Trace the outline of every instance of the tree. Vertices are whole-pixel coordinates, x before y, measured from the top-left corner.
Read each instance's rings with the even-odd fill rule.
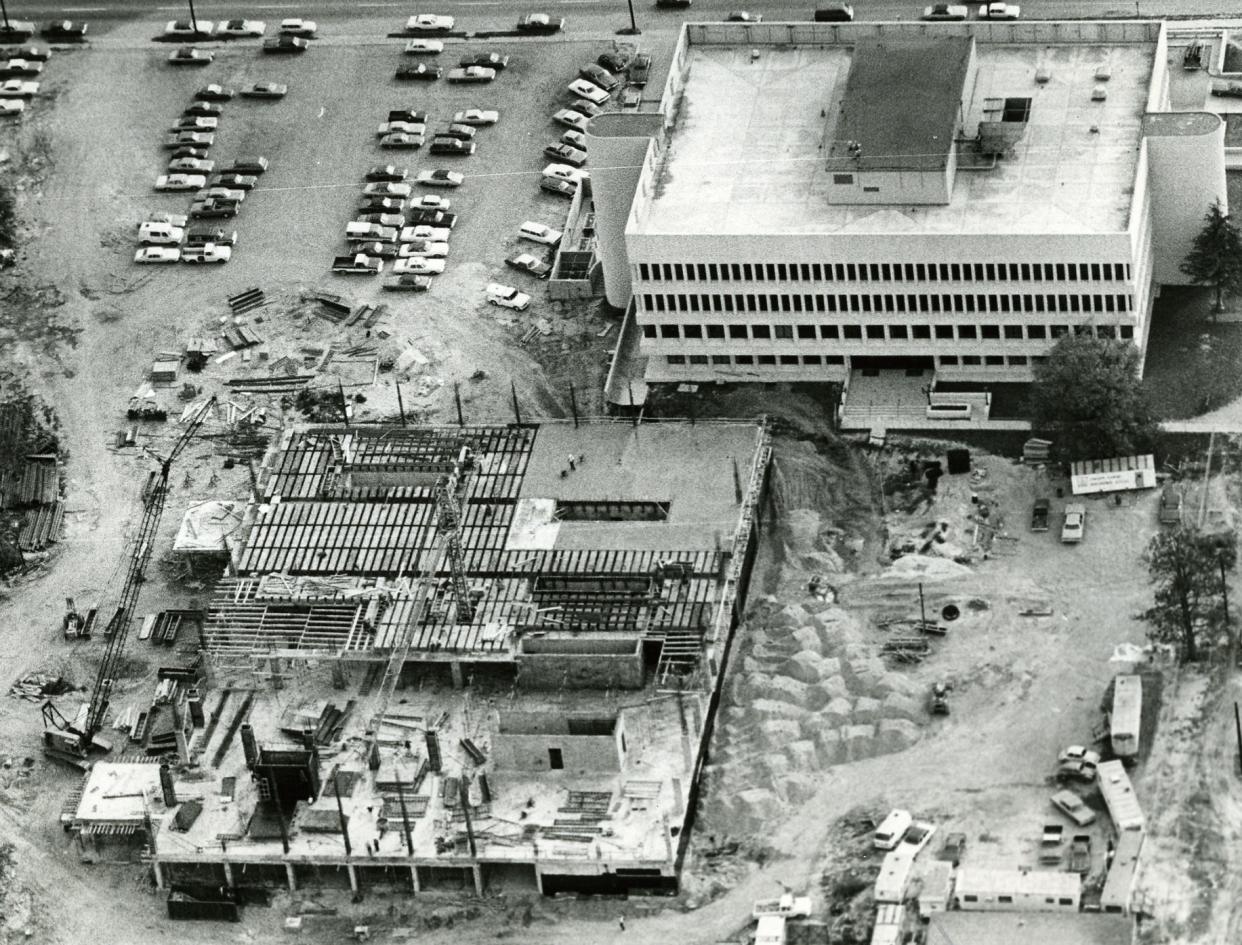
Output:
[[[1045,362],[1037,366],[1029,403],[1034,429],[1052,435],[1056,457],[1063,461],[1129,455],[1150,450],[1160,429],[1139,379],[1139,351],[1132,343],[1085,334],[1064,336],[1052,347]]]
[[[1242,292],[1242,233],[1222,207],[1219,198],[1206,212],[1201,230],[1194,239],[1192,248],[1179,269],[1196,284],[1214,287],[1215,292],[1214,313],[1222,312],[1224,293],[1235,294]]]
[[[11,247],[16,243],[18,222],[15,202],[11,188],[6,184],[0,184],[0,244]]]
[[[1237,561],[1236,538],[1232,532],[1205,535],[1193,527],[1157,532],[1143,553],[1154,588],[1154,605],[1142,615],[1149,624],[1149,638],[1154,642],[1176,646],[1181,662],[1194,662],[1200,657],[1200,638],[1216,627],[1225,616],[1223,572],[1234,571]]]

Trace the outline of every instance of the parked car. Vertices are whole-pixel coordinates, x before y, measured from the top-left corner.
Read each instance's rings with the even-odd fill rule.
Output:
[[[373,224],[388,228],[402,228],[407,222],[405,217],[402,213],[379,212],[360,212],[354,222],[358,223]]]
[[[140,232],[143,225],[150,224],[162,224],[180,228],[184,228],[188,222],[188,217],[183,214],[178,214],[163,212],[150,215],[146,220],[139,224]]]
[[[388,181],[377,181],[365,185],[363,189],[364,194],[369,195],[388,197],[408,197],[413,189],[408,183]]]
[[[303,53],[309,48],[310,42],[303,38],[286,34],[264,40],[262,47],[263,53]]]
[[[414,149],[420,148],[424,143],[424,134],[412,134],[404,132],[393,132],[380,137],[379,146],[383,148],[391,148]]]
[[[622,51],[604,52],[599,56],[596,61],[598,65],[615,74],[618,74],[626,70],[630,61],[630,55]]]
[[[736,11],[729,14],[726,18],[726,22],[754,23],[761,23],[763,19],[762,14],[756,14],[745,11]]]
[[[540,183],[540,188],[545,191],[553,194],[570,198],[575,196],[578,189],[577,185],[562,179],[544,177]]]
[[[403,227],[397,240],[404,243],[419,240],[430,240],[447,243],[450,238],[451,232],[448,227],[436,227],[422,224]]]
[[[545,178],[556,178],[572,182],[576,185],[580,185],[583,180],[589,179],[589,172],[564,164],[553,163],[545,166],[542,173]]]
[[[1181,525],[1183,518],[1183,496],[1181,492],[1175,485],[1167,484],[1162,490],[1159,503],[1158,522],[1163,525]]]
[[[460,173],[443,169],[419,171],[416,179],[417,183],[425,186],[458,187],[464,182],[464,175]]]
[[[226,188],[236,190],[249,191],[255,188],[258,182],[258,177],[253,175],[245,175],[233,173],[223,173],[213,176],[209,181],[209,186]]]
[[[409,40],[404,49],[404,53],[412,55],[435,55],[441,53],[444,48],[444,44],[442,40],[420,39]]]
[[[607,91],[611,91],[620,85],[621,80],[605,69],[597,64],[588,64],[580,69],[578,75],[582,78]]]
[[[217,103],[195,100],[183,110],[183,116],[190,117],[200,116],[218,118],[223,112],[223,108],[221,104]]]
[[[213,21],[197,19],[193,20],[177,20],[168,22],[163,34],[166,39],[210,39],[215,25]]]
[[[561,142],[569,145],[585,152],[587,151],[587,144],[585,135],[581,131],[573,130],[567,130],[561,134]]]
[[[1065,507],[1063,523],[1061,533],[1061,542],[1066,543],[1079,543],[1084,537],[1086,507],[1080,503],[1071,503]]]
[[[253,175],[261,175],[269,168],[269,160],[262,156],[246,156],[234,160],[232,166],[225,171],[229,173],[237,173]]]
[[[39,75],[43,69],[43,63],[39,61],[13,58],[0,62],[0,77],[28,76]]]
[[[406,31],[414,33],[446,33],[453,30],[456,20],[451,16],[428,14],[417,14],[409,17],[406,23]]]
[[[548,278],[552,270],[552,266],[528,253],[519,253],[506,259],[506,264],[510,267],[527,273],[541,279]]]
[[[443,273],[446,267],[446,261],[441,259],[422,257],[410,257],[405,259],[400,258],[394,261],[392,270],[394,274],[433,275]]]
[[[384,282],[382,288],[391,291],[413,291],[418,292],[430,290],[432,279],[428,276],[407,274],[388,278]]]
[[[208,102],[223,102],[231,100],[236,93],[233,89],[217,84],[209,84],[197,90],[195,94],[195,99]]]
[[[609,100],[611,96],[608,91],[583,78],[579,77],[571,81],[567,87],[570,92],[596,105],[600,105]]]
[[[1048,499],[1044,498],[1036,499],[1033,506],[1030,527],[1032,531],[1040,532],[1049,530],[1050,508],[1050,503]]]
[[[317,23],[313,20],[297,18],[286,18],[281,21],[278,30],[280,34],[309,39],[314,37],[317,32]]]
[[[474,140],[477,133],[477,129],[469,125],[457,123],[449,123],[446,128],[438,130],[434,133],[439,136],[455,137],[467,141]]]
[[[0,84],[0,97],[9,98],[30,98],[37,94],[41,83],[32,81],[15,78],[3,80]]]
[[[338,274],[352,274],[377,275],[383,270],[383,260],[361,254],[353,254],[335,257],[331,267],[332,272]]]
[[[451,199],[435,194],[426,194],[413,198],[410,202],[409,207],[427,210],[438,210],[445,211],[451,209]]]
[[[185,240],[188,245],[201,245],[210,243],[223,246],[232,246],[236,244],[237,238],[237,231],[228,231],[212,225],[197,225],[185,231]]]
[[[901,840],[902,849],[910,850],[913,856],[917,856],[927,845],[936,831],[936,826],[930,822],[914,821],[907,829]]]
[[[965,5],[937,3],[925,8],[922,19],[932,21],[959,21],[967,19],[968,11]]]
[[[182,250],[181,261],[186,263],[221,264],[228,262],[231,257],[232,249],[228,246],[210,243],[194,246],[187,246]]]
[[[207,200],[196,200],[191,204],[189,216],[194,219],[227,218],[235,217],[240,206],[232,201],[209,199]]]
[[[0,116],[12,116],[20,114],[25,110],[26,103],[23,99],[5,98],[0,98]]]
[[[498,73],[495,69],[478,66],[469,66],[471,67],[450,69],[446,76],[446,81],[453,83],[484,83],[493,81]]]
[[[47,62],[53,53],[49,47],[36,44],[0,49],[0,59],[23,59],[29,61]],[[5,35],[4,29],[0,25],[0,37]],[[17,21],[10,20],[10,25],[16,25]],[[3,41],[10,41],[8,38]]]
[[[466,141],[450,136],[438,136],[433,138],[430,148],[430,153],[437,155],[445,155],[468,156],[474,154],[476,150],[476,144],[471,141]]]
[[[377,127],[377,137],[382,137],[388,134],[400,133],[421,135],[425,133],[426,126],[424,124],[405,121],[394,121],[390,120]]]
[[[88,31],[88,24],[80,21],[62,20],[57,20],[46,23],[42,30],[42,35],[50,41],[62,43],[71,42],[84,42]]]
[[[170,128],[170,132],[177,133],[184,131],[214,131],[218,125],[218,119],[214,117],[196,116],[183,116]]]
[[[397,256],[397,244],[374,241],[352,241],[348,243],[349,253],[356,255],[360,254],[381,259],[391,259]]]
[[[1072,838],[1069,851],[1069,858],[1068,871],[1084,874],[1090,872],[1091,862],[1091,852],[1092,838],[1090,834],[1075,834]]]
[[[692,0],[656,0],[655,6],[659,8],[686,9],[690,8]]]
[[[555,245],[559,243],[562,237],[562,232],[535,221],[525,221],[519,228],[519,237],[538,243],[546,245]]]
[[[148,245],[179,245],[186,234],[183,227],[155,221],[148,221],[140,224],[138,237],[141,244]]]
[[[510,56],[495,52],[480,53],[461,59],[459,63],[461,67],[479,66],[500,71],[506,68],[509,62]]]
[[[288,93],[288,86],[280,83],[265,82],[252,84],[241,91],[241,95],[246,98],[265,99],[281,99]]]
[[[407,214],[406,219],[407,224],[416,226],[423,225],[451,229],[455,224],[457,217],[454,213],[429,209],[414,209]]]
[[[1058,782],[1073,781],[1081,781],[1087,783],[1093,783],[1096,777],[1100,760],[1099,753],[1080,745],[1073,745],[1062,751],[1058,758],[1058,765],[1055,777]]]
[[[201,174],[194,174],[175,173],[158,176],[154,188],[160,191],[187,191],[196,190],[206,185],[206,176]]]
[[[449,246],[448,242],[419,239],[400,244],[396,254],[400,258],[437,258],[442,259],[447,257],[449,253]]]
[[[979,7],[978,15],[982,19],[1007,20],[1017,20],[1020,16],[1020,7],[1015,4],[1010,4],[1003,2],[989,2]]]
[[[210,64],[214,58],[214,54],[208,51],[190,47],[183,47],[169,54],[168,62],[173,65],[203,65]]]
[[[214,135],[208,132],[180,131],[168,134],[165,140],[165,148],[173,149],[185,146],[210,147],[214,142]]]
[[[347,223],[344,236],[348,240],[370,240],[393,243],[397,242],[398,230],[394,227],[384,227],[377,224],[355,222]]]
[[[814,22],[851,22],[854,18],[854,11],[851,5],[843,3],[836,3],[814,10]]]
[[[408,169],[390,164],[372,166],[364,176],[366,181],[378,181],[401,182],[408,177]]]
[[[575,111],[568,109],[561,109],[554,113],[553,120],[562,125],[581,132],[585,132],[589,123],[588,117]]]
[[[564,18],[556,18],[543,13],[532,13],[524,16],[516,23],[516,32],[537,35],[548,35],[558,32],[564,28]]]
[[[167,170],[175,172],[189,172],[203,174],[209,174],[214,170],[215,162],[210,160],[191,158],[175,158],[169,162]]]
[[[152,263],[175,263],[180,259],[181,253],[180,248],[171,246],[147,246],[137,250],[134,256],[134,262],[147,264]]]
[[[215,36],[223,38],[243,38],[260,37],[264,35],[266,28],[266,22],[258,20],[234,19],[235,20],[221,21],[216,27]]]
[[[554,143],[546,146],[543,150],[544,155],[562,163],[577,167],[581,167],[586,161],[587,157],[586,152],[563,143]]]
[[[422,63],[413,65],[399,66],[395,73],[395,78],[399,80],[410,80],[433,81],[438,80],[442,74],[442,70],[438,67]]]
[[[628,69],[628,80],[632,85],[645,86],[649,78],[652,60],[649,54],[637,54]]]
[[[426,112],[406,109],[393,109],[388,112],[387,119],[388,122],[403,122],[408,124],[425,125],[428,117]]]
[[[947,835],[936,858],[949,862],[955,866],[959,865],[965,851],[967,843],[966,833],[956,832]]]
[[[198,200],[211,200],[226,201],[238,205],[242,204],[246,197],[246,192],[240,189],[214,186],[201,189],[194,197]]]
[[[490,304],[519,311],[525,311],[529,306],[532,298],[513,287],[497,283],[490,283],[486,287],[487,302]]]
[[[1082,798],[1071,790],[1061,790],[1050,797],[1051,804],[1068,817],[1078,826],[1086,826],[1094,822],[1096,818],[1096,812],[1086,805]]]
[[[499,121],[499,113],[495,110],[472,108],[456,112],[451,120],[455,123],[477,126],[493,125]]]

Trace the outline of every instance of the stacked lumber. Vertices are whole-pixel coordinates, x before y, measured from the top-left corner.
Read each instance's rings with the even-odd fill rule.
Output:
[[[63,504],[57,500],[51,504],[27,511],[18,537],[18,547],[23,551],[40,551],[57,540],[63,521]]]

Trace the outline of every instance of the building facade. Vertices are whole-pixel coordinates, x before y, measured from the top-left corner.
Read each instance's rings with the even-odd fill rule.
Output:
[[[1145,346],[1157,285],[1185,280],[1176,269],[1212,200],[1225,199],[1223,123],[1217,115],[1170,111],[1165,26],[1159,22],[1029,23],[686,24],[663,95],[659,129],[607,114],[591,123],[592,178],[608,299],[615,306],[633,306],[649,381],[847,381],[851,368],[930,368],[938,380],[1026,382],[1060,336],[1087,331]]]

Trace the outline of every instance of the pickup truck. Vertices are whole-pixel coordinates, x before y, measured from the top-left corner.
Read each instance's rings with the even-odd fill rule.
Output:
[[[1075,834],[1072,839],[1069,850],[1069,871],[1082,874],[1089,872],[1091,863],[1091,836],[1087,834]]]
[[[1061,860],[1063,851],[1064,829],[1062,825],[1056,824],[1044,824],[1039,853],[1039,860],[1041,864],[1048,865],[1059,864]]]
[[[978,15],[982,19],[1015,20],[1020,17],[1020,9],[1018,5],[1001,2],[990,2],[980,6]]]
[[[1064,518],[1061,533],[1061,543],[1078,543],[1083,539],[1085,523],[1085,506],[1080,503],[1073,503],[1066,506],[1064,513]]]
[[[810,916],[812,909],[812,904],[810,896],[795,896],[789,892],[777,898],[755,901],[751,916],[757,919],[763,916],[779,916],[787,918]]]
[[[383,263],[381,259],[370,257],[362,254],[339,256],[334,258],[332,265],[332,272],[342,274],[356,274],[377,275],[382,271]]]
[[[1050,504],[1049,500],[1045,498],[1035,500],[1032,512],[1030,528],[1032,531],[1039,532],[1048,531],[1049,527],[1050,509]]]

